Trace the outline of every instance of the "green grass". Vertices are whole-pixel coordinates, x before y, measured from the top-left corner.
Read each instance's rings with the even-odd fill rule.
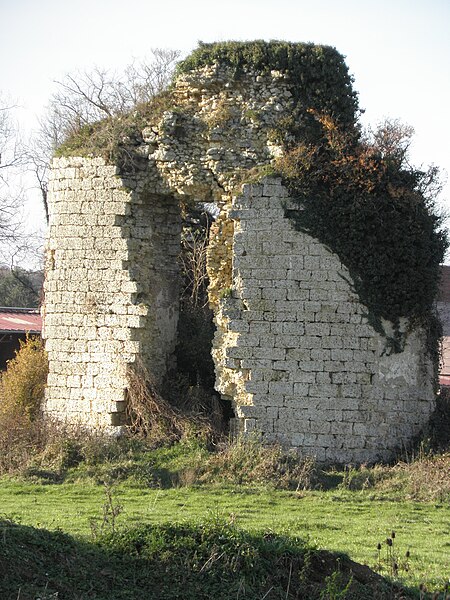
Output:
[[[343,490],[315,491],[298,493],[245,486],[209,486],[160,489],[141,489],[124,482],[113,488],[113,503],[122,505],[123,509],[116,519],[118,529],[136,525],[199,522],[216,514],[234,521],[243,529],[253,533],[269,531],[301,537],[316,547],[348,553],[352,559],[373,567],[377,565],[377,542],[383,542],[395,529],[396,537],[395,542],[401,555],[410,550],[410,572],[401,574],[405,581],[415,586],[425,582],[430,589],[442,588],[450,571],[448,559],[450,547],[450,511],[448,505],[437,503],[371,499],[371,492],[355,492]],[[102,507],[106,499],[104,486],[92,484],[72,484],[46,485],[2,480],[0,490],[0,503],[2,513],[24,525],[36,526],[51,530],[58,529],[88,540],[92,533],[91,524],[94,519],[100,527],[103,519]]]
[[[93,542],[78,540],[60,531],[51,532],[15,524],[7,520],[0,520],[0,575],[0,593],[2,600],[54,600],[59,597],[68,600],[93,599],[98,600],[180,600],[227,600],[231,598],[253,600],[270,597],[274,600],[334,600],[344,597],[348,600],[389,600],[400,597],[400,587],[352,561],[348,557],[314,549],[296,536],[250,534],[221,518],[211,518],[196,524],[175,524],[145,525],[105,534]],[[413,590],[405,589],[401,596],[405,600],[415,598]]]
[[[204,528],[204,523],[224,521],[237,527],[242,535],[252,535],[252,544],[274,535],[303,540],[305,547],[349,554],[350,558],[380,571],[382,575],[391,575],[417,590],[422,583],[430,590],[443,590],[449,575],[450,523],[448,470],[450,466],[450,455],[421,455],[417,460],[395,466],[321,471],[310,461],[300,461],[293,455],[276,448],[263,448],[255,439],[223,447],[220,452],[211,452],[202,439],[191,437],[169,447],[153,448],[139,439],[112,441],[96,438],[55,441],[13,476],[0,478],[0,518],[19,524],[8,528],[19,537],[46,535],[28,528],[38,527],[49,532],[61,532],[73,536],[67,542],[74,552],[83,556],[100,552],[100,561],[114,562],[100,542],[114,528],[116,536],[127,536],[137,529],[168,527],[177,523],[193,531]],[[400,571],[394,575],[385,541],[393,531],[395,535],[393,550]],[[0,572],[2,565],[1,551],[6,551],[6,560],[11,562],[14,552],[7,543],[0,550]],[[55,587],[66,598],[104,598],[100,595],[72,596],[62,588]],[[75,586],[79,585],[70,570],[64,577]],[[336,580],[325,582],[323,573],[321,585],[337,586]],[[268,588],[257,589],[254,598],[262,597]],[[120,560],[126,565],[131,558],[122,553]],[[130,593],[116,598],[140,598]],[[52,552],[53,539],[49,533],[48,543]],[[45,571],[43,564],[29,568]],[[339,596],[326,593],[322,599]],[[408,572],[404,570],[408,550]],[[42,593],[36,586],[33,593]]]

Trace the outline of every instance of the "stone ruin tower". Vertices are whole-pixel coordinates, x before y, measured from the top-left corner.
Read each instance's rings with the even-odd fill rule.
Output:
[[[310,119],[310,106],[318,103],[340,115],[355,114],[355,98],[343,60],[334,49],[303,44],[295,82],[291,71],[240,55],[239,64],[220,54],[220,46],[213,46],[204,60],[187,60],[175,79],[166,109],[157,108],[115,147],[115,156],[66,144],[66,155],[53,160],[49,193],[50,220],[47,247],[44,318],[44,334],[50,369],[44,409],[50,417],[117,434],[125,423],[128,368],[140,359],[158,383],[173,364],[179,306],[180,201],[215,202],[219,214],[211,230],[208,258],[209,294],[215,315],[216,332],[212,352],[215,363],[217,392],[233,403],[238,431],[260,433],[264,442],[279,442],[325,462],[365,462],[384,458],[420,431],[433,409],[433,364],[425,350],[423,330],[402,325],[409,332],[402,353],[385,353],[386,339],[368,323],[367,310],[356,295],[349,270],[329,248],[306,233],[294,230],[288,211],[299,210],[278,177],[263,177],[267,166],[283,153],[282,127],[294,113],[300,121]],[[339,77],[314,80],[308,76],[308,65],[335,70]]]

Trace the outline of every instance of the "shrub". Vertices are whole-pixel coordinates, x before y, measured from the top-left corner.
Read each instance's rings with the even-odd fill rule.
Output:
[[[2,400],[0,406],[0,412],[12,410],[24,413],[32,422],[40,413],[48,372],[48,362],[43,342],[39,337],[27,337],[26,341],[21,341],[19,349],[13,359],[8,362],[7,369],[1,379],[1,390]]]
[[[2,375],[0,385],[0,472],[10,472],[15,471],[25,466],[33,456],[36,450],[44,447],[46,436],[45,429],[39,418],[42,404],[48,371],[47,357],[41,339],[34,337],[29,337],[25,342],[21,342],[20,348],[17,352],[15,358],[9,361],[6,372]]]

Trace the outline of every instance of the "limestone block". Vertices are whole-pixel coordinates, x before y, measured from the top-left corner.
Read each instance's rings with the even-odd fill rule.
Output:
[[[258,347],[260,344],[260,336],[256,334],[251,334],[247,333],[241,335],[236,339],[235,343],[236,347]]]
[[[265,410],[256,406],[249,405],[245,406],[241,406],[237,407],[237,413],[236,413],[239,418],[261,418],[265,414]]]
[[[294,392],[294,385],[292,382],[282,381],[276,382],[278,381],[269,382],[269,394],[273,394],[277,395],[279,394],[288,395],[292,396]]]
[[[262,381],[258,382],[252,381],[246,381],[244,384],[245,391],[251,393],[267,394],[269,390],[269,383]]]

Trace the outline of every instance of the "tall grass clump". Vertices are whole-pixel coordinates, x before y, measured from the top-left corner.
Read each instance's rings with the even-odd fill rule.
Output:
[[[308,457],[302,458],[294,451],[285,451],[281,446],[276,444],[264,446],[256,436],[241,437],[226,446],[218,452],[211,454],[210,458],[203,468],[201,479],[204,483],[223,482],[240,485],[268,485],[281,489],[294,489],[298,491],[311,488],[314,484],[316,473],[314,458]]]

